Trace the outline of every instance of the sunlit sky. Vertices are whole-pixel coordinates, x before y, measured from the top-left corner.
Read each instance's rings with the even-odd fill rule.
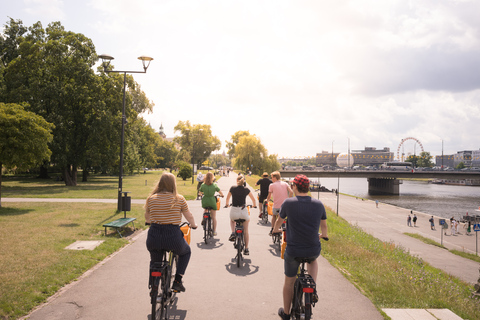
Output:
[[[239,130],[247,130],[259,138],[270,154],[286,157],[312,156],[323,151],[344,152],[372,147],[379,149],[389,147],[395,154],[402,139],[412,136],[420,141],[424,150],[436,155],[445,154],[480,148],[480,0],[325,0],[319,1],[203,0],[92,0],[72,1],[50,0],[0,0],[2,26],[11,18],[20,19],[27,27],[40,20],[45,28],[50,22],[60,21],[66,30],[84,34],[93,40],[98,54],[106,53],[115,57],[113,63],[116,70],[141,70],[141,62],[136,58],[145,54],[154,58],[146,74],[135,74],[134,78],[155,106],[153,113],[143,115],[156,131],[162,123],[167,137],[175,137],[174,127],[180,120],[211,125],[212,131],[223,143]],[[421,147],[413,140],[407,140],[401,150],[406,153],[419,152]]]

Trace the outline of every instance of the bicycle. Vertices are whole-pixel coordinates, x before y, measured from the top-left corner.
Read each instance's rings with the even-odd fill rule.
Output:
[[[151,320],[164,320],[168,319],[167,310],[168,312],[168,306],[173,303],[176,296],[177,291],[174,291],[171,287],[175,275],[173,271],[176,267],[178,260],[178,256],[171,251],[163,250],[163,257],[161,262],[154,262],[150,267],[149,284],[151,303]],[[189,227],[189,223],[185,222],[179,226],[182,227],[187,224],[187,232],[185,235],[185,229],[182,229],[186,238],[188,234],[187,242],[189,243]]]
[[[274,233],[272,233],[272,238],[273,244],[279,243],[278,244],[281,248],[282,238],[282,233],[284,233],[286,229],[286,221],[284,221],[282,225],[282,232]]]
[[[236,219],[235,222],[236,223],[234,231],[235,236],[234,241],[234,247],[237,251],[237,253],[234,259],[236,260],[237,267],[240,267],[241,263],[244,259],[243,258],[243,254],[242,254],[245,248],[244,231],[243,223],[247,220],[244,219]],[[247,208],[248,211],[252,205],[247,205],[242,208],[248,207]],[[228,208],[228,205],[224,206]]]
[[[213,229],[213,224],[211,216],[211,210],[217,210],[219,209],[218,198],[221,195],[215,195],[215,197],[217,204],[217,208],[207,207],[204,209],[206,210],[203,215],[202,225],[204,230],[204,240],[205,244],[208,244],[208,240],[213,238],[214,234]]]
[[[203,214],[203,219],[202,223],[204,231],[204,240],[205,244],[208,244],[208,240],[212,238],[213,238],[213,232],[211,214],[211,210],[214,208],[208,207],[204,209],[208,210]]]
[[[237,265],[237,267],[240,267],[241,261],[243,261],[243,257],[242,253],[244,249],[245,246],[243,229],[243,222],[245,222],[245,219],[238,219],[234,221],[236,222],[235,229],[235,234],[234,247],[237,251],[237,255],[235,257]]]
[[[268,204],[266,200],[265,201],[264,199],[263,204],[261,204],[261,213],[260,215],[261,221],[263,224],[267,224],[268,222]],[[260,194],[257,195],[257,200],[260,201]],[[256,192],[258,192],[261,190],[257,189]],[[260,202],[259,203],[260,205]]]
[[[313,279],[310,274],[306,274],[305,263],[311,263],[312,259],[297,257],[294,259],[300,263],[299,272],[295,281],[294,288],[294,293],[292,301],[292,306],[290,314],[293,319],[298,320],[310,320],[312,315],[312,308],[318,300],[315,281]],[[324,237],[323,240],[328,241],[328,237]]]

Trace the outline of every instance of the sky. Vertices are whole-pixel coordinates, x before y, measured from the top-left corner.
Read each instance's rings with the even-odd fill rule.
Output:
[[[138,0],[134,1],[116,0],[0,0],[2,28],[10,18],[22,20],[26,27],[38,21],[45,27],[53,21],[60,21],[66,30],[84,34],[92,40],[98,54],[109,54],[115,58],[112,63],[116,70],[143,70],[138,57],[144,55],[154,57],[146,74],[134,74],[134,78],[154,105],[153,113],[142,115],[157,132],[162,124],[167,137],[175,137],[174,127],[180,121],[210,125],[213,133],[222,141],[222,151],[235,132],[244,129],[257,136],[270,154],[277,154],[279,158],[312,157],[323,151],[345,152],[373,147],[407,154],[424,150],[434,155],[451,154],[464,150],[478,150],[480,146],[480,2],[475,0],[290,0]]]

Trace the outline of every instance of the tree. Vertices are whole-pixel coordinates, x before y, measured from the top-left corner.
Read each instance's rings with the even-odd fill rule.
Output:
[[[464,163],[465,162],[460,162],[455,168],[455,169],[459,169],[460,170],[465,168],[466,167]]]
[[[433,158],[430,154],[429,152],[421,152],[419,156],[414,155],[410,155],[406,160],[406,162],[410,162],[413,163],[414,167],[431,167],[435,166],[431,159]]]
[[[220,149],[221,145],[220,141],[217,136],[213,136],[210,125],[201,125],[199,124],[193,125],[188,121],[184,122],[180,121],[174,128],[175,132],[180,130],[181,136],[175,137],[174,140],[176,142],[181,146],[182,150],[179,155],[185,158],[187,152],[190,156],[190,163],[194,163],[199,166],[210,156],[213,151]]]
[[[234,158],[236,153],[236,146],[239,142],[240,138],[244,136],[250,136],[250,135],[249,131],[238,131],[232,135],[231,140],[229,141],[224,141],[226,142],[226,146],[228,150],[227,153],[228,154],[230,159]]]
[[[175,146],[176,143],[161,139],[159,143],[155,145],[155,153],[158,159],[155,167],[160,168],[173,168],[175,165],[175,161],[179,152],[178,151]]]
[[[122,114],[124,81],[123,76],[115,73],[96,75],[92,69],[98,59],[92,41],[83,35],[68,31],[58,22],[53,22],[44,30],[40,22],[35,23],[32,27],[25,28],[20,20],[11,20],[5,27],[5,32],[0,38],[0,59],[2,63],[0,70],[0,101],[16,103],[28,103],[27,110],[34,112],[55,125],[53,133],[54,137],[49,147],[52,151],[51,162],[61,169],[66,185],[77,185],[77,171],[80,166],[84,169],[84,181],[90,167],[101,168],[102,172],[118,167],[118,157],[120,150],[120,136]],[[153,104],[149,101],[132,76],[128,75],[126,91],[126,115],[128,123],[133,124],[139,117],[140,113],[152,109]],[[135,141],[141,143],[142,139],[135,139],[136,126],[126,126],[126,137],[133,140],[125,142],[125,158],[129,158],[134,168],[143,160],[137,152],[145,145],[136,145]]]
[[[0,208],[1,206],[1,172],[4,165],[7,168],[28,169],[38,165],[43,161],[49,159],[51,152],[48,147],[48,143],[53,139],[51,132],[54,126],[41,117],[31,112],[25,111],[23,106],[16,104],[8,104],[0,103]]]
[[[277,159],[277,155],[268,155],[267,149],[263,145],[258,137],[252,135],[247,131],[237,131],[232,137],[230,144],[233,152],[232,156],[234,157],[232,161],[234,166],[244,171],[251,170],[253,173],[261,175],[265,171],[271,172],[279,169],[281,166]]]
[[[192,169],[190,165],[186,162],[182,161],[178,161],[177,165],[179,169],[178,176],[179,176],[184,180],[185,180],[192,177]]]

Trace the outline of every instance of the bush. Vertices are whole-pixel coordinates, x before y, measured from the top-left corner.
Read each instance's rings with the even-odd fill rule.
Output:
[[[191,166],[187,163],[183,161],[181,161],[177,163],[177,165],[179,169],[178,174],[177,176],[181,177],[184,181],[185,180],[192,177],[192,170]]]

